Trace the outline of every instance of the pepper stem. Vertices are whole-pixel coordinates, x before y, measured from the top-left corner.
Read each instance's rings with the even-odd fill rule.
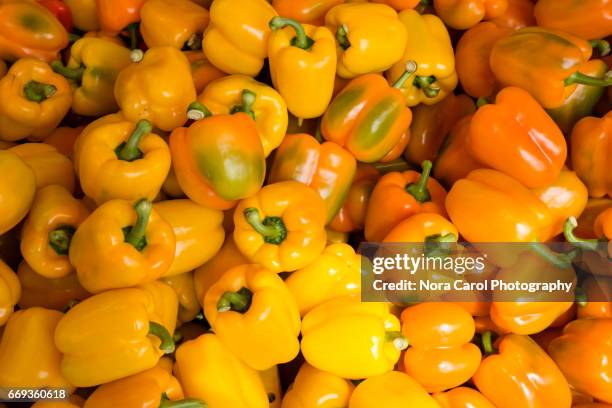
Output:
[[[579,305],[577,306],[583,307],[587,306],[588,302],[588,297],[586,293],[583,288],[578,286],[575,290],[575,302]]]
[[[55,251],[57,255],[68,255],[71,239],[75,232],[75,228],[71,226],[62,226],[48,233],[48,241],[51,248]]]
[[[595,251],[598,249],[598,245],[601,241],[594,239],[583,239],[578,237],[574,234],[574,230],[578,225],[576,218],[572,216],[567,219],[564,225],[563,232],[565,237],[567,241],[571,243],[575,246],[582,249],[586,250]]]
[[[230,112],[233,114],[238,112],[242,112],[246,113],[254,120],[256,119],[252,107],[255,102],[256,98],[256,94],[252,91],[247,89],[243,89],[241,96],[241,104],[233,107]]]
[[[61,61],[57,60],[50,63],[53,71],[63,76],[67,79],[80,83],[85,69],[83,66],[76,68],[69,68],[63,65]]]
[[[217,308],[218,312],[222,312],[233,311],[241,313],[245,313],[249,310],[252,300],[253,295],[252,291],[245,287],[243,287],[236,292],[232,292],[228,291],[224,293],[217,303]]]
[[[401,89],[406,82],[416,71],[418,67],[417,63],[413,60],[410,60],[406,62],[405,66],[405,70],[401,76],[393,83],[392,87],[394,88]]]
[[[153,335],[161,339],[160,350],[167,354],[173,353],[175,349],[175,345],[172,337],[168,330],[164,326],[159,323],[150,320],[149,325],[148,335]]]
[[[265,217],[262,222],[258,208],[249,207],[244,210],[243,213],[247,221],[256,232],[263,236],[265,242],[272,244],[278,245],[284,241],[287,235],[287,230],[283,220],[279,217]]]
[[[608,41],[600,39],[596,39],[598,40],[590,40],[589,42],[592,48],[596,49],[599,51],[599,55],[602,56],[607,56],[611,51],[611,47]]]
[[[578,250],[576,248],[566,253],[557,253],[553,251],[546,246],[541,243],[537,242],[530,243],[530,247],[533,251],[556,267],[561,269],[565,269],[570,267],[573,260],[578,254]]]
[[[118,148],[117,155],[118,159],[126,161],[133,161],[142,158],[143,154],[138,146],[143,136],[151,132],[152,130],[152,126],[151,122],[143,118],[142,120],[138,121],[132,133],[126,142],[122,143]]]
[[[341,24],[338,28],[336,32],[335,37],[340,47],[344,50],[348,49],[351,45],[349,40],[348,37],[348,28],[345,24]]]
[[[482,343],[485,354],[493,354],[495,350],[494,349],[492,341],[492,333],[491,331],[487,331],[483,333],[482,332],[481,339]]]
[[[420,203],[431,201],[431,196],[427,187],[427,185],[432,168],[432,162],[428,160],[422,161],[422,170],[421,175],[417,183],[410,184],[405,187],[406,192],[410,194]]]
[[[414,81],[414,85],[418,88],[422,90],[426,97],[430,98],[434,98],[440,93],[440,88],[432,86],[432,85],[436,80],[435,76],[416,76]]]
[[[399,351],[407,349],[409,345],[409,341],[401,332],[397,331],[387,331],[385,337],[387,342],[392,342],[394,347]]]
[[[134,23],[130,24],[125,28],[128,32],[130,44],[130,49],[133,50],[137,49],[138,45],[138,35],[139,23]]]
[[[606,74],[604,78],[600,78],[594,77],[589,76],[577,71],[569,77],[565,79],[564,83],[566,87],[573,84],[581,84],[591,86],[606,87],[612,85],[612,71],[610,71]]]
[[[283,28],[289,26],[293,28],[295,32],[296,36],[292,41],[292,45],[302,49],[307,50],[311,48],[314,42],[311,38],[307,36],[303,27],[298,21],[292,19],[280,17],[277,16],[271,19],[269,23],[270,28],[275,31]]]
[[[206,403],[198,399],[194,399],[192,398],[174,401],[168,399],[167,395],[163,392],[160,402],[159,408],[207,408],[208,406]]]
[[[34,80],[29,80],[25,85],[23,89],[23,93],[26,98],[30,101],[40,103],[51,97],[56,93],[57,89],[54,85],[42,83]]]
[[[490,103],[488,99],[484,97],[479,97],[476,102],[476,106],[479,108],[486,105]]]
[[[371,165],[376,168],[381,174],[385,174],[391,172],[401,172],[409,170],[410,166],[405,160],[401,159],[397,159],[392,161],[386,162],[376,162]]]
[[[431,235],[426,237],[424,243],[424,255],[427,257],[445,257],[449,256],[452,250],[452,243],[457,242],[457,238],[454,234],[451,233],[443,235],[439,234]]]
[[[137,215],[137,220],[134,226],[131,226],[124,228],[125,241],[135,247],[138,251],[142,251],[147,246],[146,235],[146,230],[152,209],[152,202],[146,199],[142,199],[136,203],[134,207]]]
[[[198,101],[194,101],[188,106],[187,115],[189,119],[196,120],[200,120],[206,118],[204,117],[212,116],[212,114],[208,108],[204,105]]]

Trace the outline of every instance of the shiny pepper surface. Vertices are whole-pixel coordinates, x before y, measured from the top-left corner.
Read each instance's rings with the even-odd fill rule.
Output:
[[[530,0],[507,0],[508,4],[504,13],[494,18],[488,20],[500,27],[509,28],[515,30],[530,26],[535,26],[536,22],[534,16],[534,3]]]
[[[6,323],[12,314],[14,307],[19,300],[21,293],[21,284],[19,279],[17,276],[5,262],[0,259],[0,327]]]
[[[401,372],[395,371],[390,371],[385,374],[369,377],[359,384],[355,389],[351,396],[349,403],[348,408],[368,408],[382,405],[387,408],[400,408],[407,407],[430,408],[438,408],[439,406],[431,396],[411,377]]]
[[[184,46],[194,49],[201,48],[201,38],[199,38],[209,22],[209,14],[207,10],[194,2],[187,0],[147,0],[142,7],[141,12],[140,32],[148,47],[170,46],[181,50]]]
[[[577,2],[569,0],[542,0],[537,2],[534,11],[538,26],[546,28],[562,30],[580,37],[587,39],[598,39],[603,38],[612,34],[612,4],[607,0],[589,0]]]
[[[31,168],[16,154],[8,150],[0,150],[0,172],[4,175],[0,180],[0,210],[3,215],[0,221],[0,235],[8,231],[18,224],[27,214],[32,204],[36,190],[36,180],[35,175]]]
[[[484,19],[489,19],[497,17],[501,15],[506,11],[508,4],[508,0],[434,0],[434,7],[436,12],[447,25],[455,29],[461,30],[465,30],[474,26]]]
[[[196,99],[195,89],[191,76],[191,68],[188,60],[180,51],[174,48],[165,46],[150,48],[144,55],[142,60],[129,66],[121,71],[116,80],[114,90],[115,98],[124,115],[128,120],[136,122],[141,119],[150,120],[154,127],[166,131],[170,131],[186,123],[189,104]]]
[[[233,237],[238,248],[252,262],[260,264],[274,272],[291,271],[305,267],[316,259],[323,250],[326,242],[325,223],[325,204],[315,191],[301,183],[293,181],[287,181],[266,185],[254,196],[240,202],[234,213],[234,222],[235,226]]]
[[[60,75],[54,73],[49,65],[44,62],[29,58],[22,58],[12,65],[8,72],[0,81],[0,140],[7,141],[16,141],[28,137],[35,141],[42,139],[53,131],[58,125],[70,108],[72,101],[72,97],[68,81]],[[22,4],[30,4],[26,2]]]
[[[482,394],[472,388],[464,387],[457,387],[446,392],[433,394],[433,396],[440,406],[442,408],[495,408],[495,406]]]
[[[115,35],[127,28],[130,24],[139,22],[141,9],[147,0],[95,0],[96,8],[95,12],[84,5],[80,4],[73,8],[77,14],[85,14],[85,10],[90,11],[87,15],[97,13],[97,19],[99,23],[99,28],[104,32],[108,34]],[[84,30],[92,30],[97,29],[95,22],[91,21],[86,24],[88,27],[78,27]],[[96,17],[93,14],[90,18]],[[80,18],[85,19],[85,15]]]
[[[456,242],[459,235],[454,225],[441,215],[434,213],[418,213],[407,218],[400,222],[387,233],[382,242],[399,243],[397,242],[412,243],[422,243],[431,241],[434,242]]]
[[[301,23],[316,25],[324,25],[325,20],[325,16],[330,9],[337,5],[344,3],[344,0],[272,0],[272,5],[277,12],[282,16],[288,18],[293,19]]]
[[[176,294],[170,287],[159,281],[139,287],[107,291],[87,299],[71,308],[59,322],[55,331],[55,344],[62,353],[61,372],[76,386],[87,387],[105,383],[129,376],[154,367],[164,354],[174,351],[174,344],[170,333],[174,331],[178,306]]]
[[[282,408],[323,408],[346,407],[354,387],[351,381],[342,378],[338,376],[318,369],[307,363],[303,363],[298,372],[293,383],[287,392],[282,402]]]
[[[392,370],[400,356],[400,352],[408,346],[406,339],[400,332],[400,321],[390,312],[390,303],[361,303],[358,295],[351,295],[330,300],[314,308],[305,315],[302,321],[302,331],[301,350],[307,362],[318,369],[349,379],[357,379],[380,375]]]
[[[571,392],[566,380],[561,372],[550,357],[530,337],[512,334],[503,337],[499,343],[499,354],[490,355],[484,359],[473,378],[475,385],[497,408],[545,408],[550,407],[569,408],[571,404]]]
[[[239,358],[249,366],[257,370],[264,370],[281,363],[285,363],[296,357],[299,351],[298,335],[300,330],[300,318],[296,302],[282,280],[277,274],[257,265],[243,265],[228,270],[206,293],[204,300],[204,313],[213,330],[224,344]],[[245,345],[245,339],[249,339]]]
[[[374,166],[367,164],[358,164],[356,170],[353,180],[342,206],[334,218],[329,224],[329,228],[340,233],[347,233],[363,229],[370,197],[375,185],[380,177],[380,173]]]

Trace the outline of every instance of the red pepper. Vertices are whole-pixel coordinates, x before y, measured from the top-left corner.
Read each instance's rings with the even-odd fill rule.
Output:
[[[73,28],[73,23],[72,18],[71,11],[68,5],[61,0],[38,0],[38,2],[50,11],[58,20],[65,28],[69,32],[71,32]]]

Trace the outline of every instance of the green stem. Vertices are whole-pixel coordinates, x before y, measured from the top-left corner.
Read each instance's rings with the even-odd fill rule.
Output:
[[[292,45],[302,49],[307,50],[311,48],[314,42],[311,38],[307,36],[303,27],[298,21],[292,19],[280,17],[277,16],[271,19],[269,23],[270,28],[275,31],[283,28],[289,26],[293,28],[295,32],[296,36],[292,41]]]
[[[138,48],[138,35],[139,23],[132,23],[126,27],[127,32],[128,31],[130,43],[130,50],[134,50]]]
[[[23,89],[23,93],[26,98],[30,101],[40,103],[51,97],[56,93],[57,89],[54,85],[42,83],[34,80],[29,80],[25,85]]]
[[[249,207],[244,210],[243,213],[247,221],[256,232],[263,236],[265,242],[268,243],[278,245],[284,241],[287,235],[287,230],[283,220],[279,217],[265,217],[262,222],[258,208]]]
[[[69,68],[63,65],[61,61],[57,60],[50,63],[53,71],[63,76],[67,79],[80,83],[85,69],[83,66],[76,68]]]
[[[583,307],[587,306],[588,302],[588,298],[586,293],[582,287],[576,287],[575,292],[575,302],[579,305],[577,306]]]
[[[245,287],[242,288],[236,292],[232,292],[228,291],[224,293],[217,303],[217,308],[218,312],[222,312],[233,311],[241,313],[246,313],[250,307],[252,300],[253,295],[252,291]]]
[[[600,57],[601,56],[605,56],[611,53],[611,47],[608,41],[600,39],[597,40],[590,40],[589,42],[592,48],[597,49],[599,52]]]
[[[73,299],[69,301],[68,301],[64,307],[62,308],[62,312],[65,313],[66,313],[80,302],[79,300]]]
[[[397,159],[389,162],[377,162],[372,164],[381,174],[385,174],[391,172],[402,172],[410,169],[409,164],[405,160],[401,159]]]
[[[405,69],[402,75],[393,83],[392,87],[394,88],[401,89],[406,82],[416,71],[418,67],[417,63],[413,60],[408,60],[405,65]]]
[[[204,105],[198,101],[194,101],[188,106],[187,115],[189,119],[196,120],[200,120],[206,118],[204,117],[212,116],[212,114],[208,108]]]
[[[138,251],[142,251],[147,246],[146,237],[146,231],[149,219],[152,209],[152,203],[146,199],[142,199],[136,203],[134,207],[137,215],[137,220],[135,225],[124,228],[125,241],[135,247]]]
[[[68,37],[69,43],[73,43],[77,41],[82,37],[78,35],[73,33],[68,33]]]
[[[75,232],[75,228],[71,226],[62,226],[48,233],[48,241],[51,248],[55,251],[57,255],[68,255],[71,239]]]
[[[435,76],[417,76],[414,81],[415,86],[423,91],[426,97],[430,98],[434,98],[438,95],[440,91],[440,87],[433,87],[432,85],[436,80]]]
[[[426,237],[424,243],[424,255],[427,257],[446,257],[450,255],[452,251],[452,243],[457,242],[457,238],[454,234],[451,233],[443,235],[438,234],[432,235]]]
[[[255,114],[252,108],[256,100],[257,95],[252,91],[247,89],[243,89],[241,96],[241,104],[233,107],[230,112],[233,114],[238,112],[242,112],[246,113],[254,120],[256,119]]]
[[[336,32],[335,37],[338,43],[343,50],[345,50],[349,48],[351,44],[348,38],[348,27],[343,24],[338,27],[338,28]]]
[[[573,84],[581,84],[591,86],[606,87],[612,85],[612,76],[609,71],[604,78],[600,78],[594,77],[589,76],[577,71],[569,77],[565,79],[564,83],[566,87]]]
[[[197,399],[185,399],[176,401],[172,401],[168,399],[162,399],[160,403],[159,408],[206,408],[209,406],[204,402]]]
[[[490,104],[489,100],[488,99],[483,97],[479,97],[476,102],[476,106],[479,108],[488,104]]]
[[[557,253],[553,251],[546,246],[541,243],[537,242],[533,242],[529,244],[531,249],[540,256],[555,266],[561,269],[565,269],[571,267],[572,262],[574,258],[578,255],[578,250],[574,249],[567,253]]]
[[[118,159],[126,161],[133,161],[142,158],[143,154],[138,146],[143,136],[150,133],[152,130],[152,126],[151,122],[145,119],[141,119],[136,125],[132,133],[126,142],[122,143],[117,149],[117,154]]]
[[[417,183],[413,183],[406,186],[405,190],[415,198],[419,203],[423,203],[431,200],[431,196],[427,187],[427,185],[432,168],[432,161],[426,160],[422,162],[422,170],[421,175]]]
[[[571,243],[575,246],[582,249],[591,251],[595,251],[598,249],[598,245],[603,242],[595,239],[583,239],[578,237],[574,234],[574,230],[578,225],[577,221],[575,217],[571,217],[566,220],[564,225],[563,232],[565,237],[567,241]]]
[[[407,349],[409,345],[409,342],[405,336],[401,332],[397,331],[387,331],[385,337],[386,341],[392,342],[395,348],[399,351]]]
[[[483,333],[482,332],[481,338],[483,349],[486,355],[488,355],[493,354],[495,350],[494,349],[492,339],[492,333],[491,331],[487,331]]]
[[[175,346],[172,336],[169,332],[164,326],[159,323],[150,320],[149,325],[148,335],[153,335],[161,339],[160,350],[167,354],[174,352]]]

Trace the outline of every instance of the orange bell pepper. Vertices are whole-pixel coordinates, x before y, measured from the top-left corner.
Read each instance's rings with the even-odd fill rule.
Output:
[[[471,342],[475,332],[474,319],[466,310],[459,306],[451,303],[442,303],[428,302],[409,307],[403,310],[401,315],[402,331],[411,346],[405,351],[403,358],[403,370],[425,388],[427,392],[431,393],[444,391],[458,386],[469,380],[478,368],[481,358],[480,348]]]
[[[457,387],[443,393],[437,393],[433,395],[434,399],[437,401],[441,408],[495,408],[495,406],[482,394],[472,388],[464,387]]]
[[[430,212],[445,215],[444,201],[446,197],[446,191],[437,181],[429,176],[432,166],[430,161],[424,161],[422,173],[410,170],[403,172],[392,172],[385,175],[378,181],[371,195],[365,220],[365,238],[369,241],[381,241],[398,223],[414,214],[422,212]]]
[[[35,176],[37,189],[54,184],[60,185],[70,192],[74,192],[75,176],[72,162],[65,156],[61,154],[52,146],[42,143],[24,143],[11,148],[8,150],[17,154],[32,170]]]
[[[344,407],[348,406],[349,399],[354,387],[353,383],[350,381],[330,373],[318,369],[305,362],[301,366],[297,374],[293,383],[287,391],[282,403],[282,408],[331,408],[335,406],[340,406]]]
[[[508,4],[508,0],[434,0],[434,7],[437,15],[450,27],[460,30],[465,30],[474,26],[484,19],[489,19],[497,17],[501,15],[506,11]]]
[[[146,0],[142,6],[140,13],[141,21],[139,27],[140,32],[144,41],[148,47],[169,46],[179,49],[185,48],[202,49],[202,35],[209,22],[209,15],[208,10],[192,1],[188,0]]]
[[[577,2],[569,0],[542,0],[537,2],[534,11],[538,26],[551,29],[561,30],[586,39],[599,39],[612,35],[612,4],[606,0],[589,0]]]
[[[612,319],[612,278],[608,277],[595,276],[589,276],[580,285],[582,292],[576,296],[578,305],[577,310],[577,319],[591,318],[604,319]]]
[[[551,342],[548,349],[551,357],[559,367],[572,387],[601,401],[612,404],[612,373],[608,363],[612,356],[612,347],[609,340],[612,335],[612,319],[580,319],[569,323],[563,330],[563,335]]]
[[[216,67],[209,61],[201,50],[195,51],[183,51],[189,61],[191,66],[191,71],[196,93],[199,95],[205,88],[211,82],[226,75],[225,73]]]
[[[349,408],[368,408],[378,406],[382,406],[390,408],[412,407],[425,408],[439,408],[439,406],[433,398],[411,377],[401,372],[395,371],[391,371],[384,374],[370,377],[359,383],[353,392],[348,405]]]
[[[346,0],[272,0],[271,3],[274,8],[279,14],[281,16],[295,20],[302,23],[321,26],[324,25],[325,16],[330,9],[335,6],[344,3]]]
[[[58,127],[53,132],[43,139],[43,143],[53,146],[62,154],[72,159],[74,145],[77,138],[83,130],[83,125],[75,128],[69,127]]]
[[[587,117],[579,121],[575,126],[571,135],[571,160],[573,168],[586,185],[590,196],[597,198],[607,196],[612,197],[612,163],[609,158],[612,154],[612,112],[608,112],[603,118]]]
[[[606,198],[589,198],[585,209],[577,220],[578,224],[574,231],[577,236],[588,239],[593,238],[597,238],[597,235],[594,229],[595,219],[605,210],[612,207],[612,199]]]
[[[596,236],[599,239],[582,239],[575,236],[573,230],[577,226],[577,222],[575,218],[571,217],[565,222],[564,233],[567,241],[587,250],[594,250],[598,249],[598,244],[607,242],[608,251],[608,256],[612,258],[612,208],[607,208],[599,214],[595,220],[593,228]]]
[[[429,1],[415,0],[372,0],[373,2],[386,4],[398,11],[409,9],[413,9],[420,5],[426,5]]]
[[[526,27],[537,25],[534,15],[534,4],[532,0],[507,0],[508,5],[505,12],[498,16],[487,20],[492,22],[501,28],[508,28],[516,30]]]
[[[545,351],[540,348],[535,341],[526,336],[508,334],[501,339],[498,346],[499,354],[491,355],[484,359],[474,376],[473,380],[478,389],[482,393],[498,408],[535,408],[562,407],[569,408],[571,404],[571,392],[568,384],[562,373]]]
[[[384,238],[383,242],[392,242],[421,243],[431,240],[445,242],[456,242],[459,235],[457,230],[452,223],[442,216],[436,213],[429,213],[425,212],[410,216],[397,224],[389,232]]]
[[[0,327],[5,324],[13,313],[14,307],[20,299],[21,293],[21,283],[18,277],[8,265],[0,258]]]
[[[502,171],[530,188],[539,188],[553,183],[558,176],[565,162],[567,155],[567,145],[564,137],[558,127],[530,94],[520,88],[511,87],[503,89],[497,96],[495,104],[487,104],[478,109],[472,119],[467,142],[469,150],[475,159],[491,168]]]
[[[140,22],[140,10],[147,0],[96,0],[98,19],[100,29],[105,32],[111,35],[115,35],[125,29],[129,24]]]

